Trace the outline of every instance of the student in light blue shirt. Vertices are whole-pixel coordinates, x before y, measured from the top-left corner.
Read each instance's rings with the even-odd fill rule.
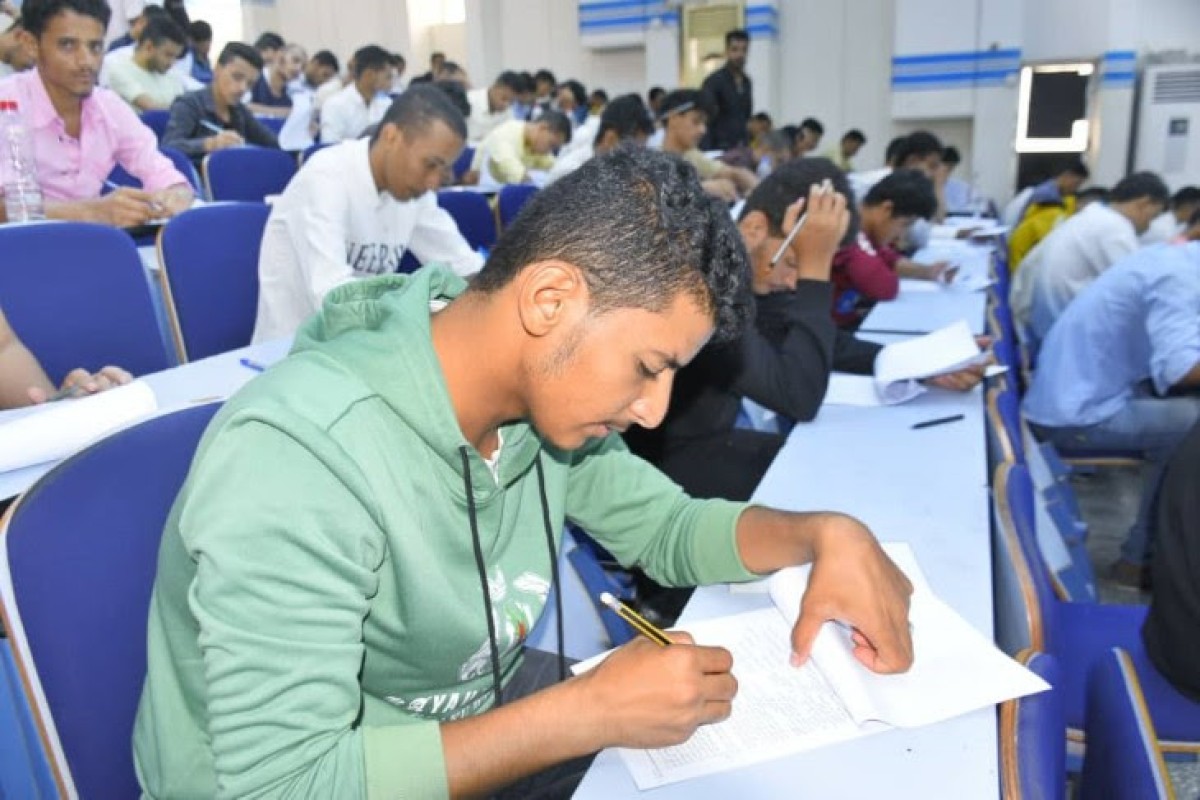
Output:
[[[1143,450],[1147,462],[1141,507],[1121,554],[1126,566],[1117,566],[1117,574],[1131,574],[1129,567],[1142,567],[1148,559],[1148,518],[1164,463],[1200,417],[1200,245],[1200,242],[1183,245],[1157,245],[1139,250],[1121,260],[1082,291],[1055,322],[1042,347],[1033,384],[1024,401],[1025,414],[1041,437],[1074,452],[1125,450]]]

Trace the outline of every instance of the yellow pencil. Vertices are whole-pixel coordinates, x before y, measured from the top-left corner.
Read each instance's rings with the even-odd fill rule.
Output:
[[[605,592],[599,597],[603,603],[638,632],[652,641],[660,645],[665,646],[673,644],[663,631],[642,616],[636,611],[622,602],[610,593]]]

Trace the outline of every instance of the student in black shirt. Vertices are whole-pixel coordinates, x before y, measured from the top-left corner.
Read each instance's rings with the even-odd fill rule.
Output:
[[[1174,687],[1193,700],[1200,702],[1200,599],[1200,425],[1196,425],[1183,441],[1169,462],[1163,477],[1159,496],[1151,571],[1154,595],[1141,633],[1151,661]]]
[[[701,88],[707,92],[716,108],[716,113],[711,120],[701,146],[702,150],[726,150],[748,144],[747,124],[753,110],[753,100],[751,78],[744,72],[749,46],[749,35],[744,29],[729,31],[725,38],[725,64],[707,77]]]

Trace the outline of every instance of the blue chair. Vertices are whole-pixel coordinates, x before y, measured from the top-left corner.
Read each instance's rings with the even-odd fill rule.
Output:
[[[170,147],[160,146],[159,151],[172,162],[173,166],[187,179],[195,192],[200,192],[201,188],[199,179],[192,161],[180,151]],[[117,164],[107,178],[107,183],[102,190],[102,194],[108,194],[116,187],[142,188],[142,181],[128,173],[121,165]]]
[[[466,145],[452,166],[453,179],[456,184],[460,183],[464,174],[469,170],[476,151],[474,147]]]
[[[158,238],[159,278],[180,364],[250,345],[256,318],[258,297],[258,256],[270,207],[259,203],[218,203],[190,210],[172,219],[160,230]]]
[[[37,357],[51,380],[58,384],[72,368],[81,367],[94,371],[108,365],[119,365],[137,376],[162,370],[169,365],[145,273],[132,239],[123,231],[110,226],[75,222],[45,222],[0,226],[0,248],[5,266],[0,271],[0,302],[15,332]]]
[[[569,531],[577,545],[568,556],[569,561],[583,584],[589,598],[593,603],[612,647],[618,647],[632,640],[636,635],[630,625],[619,617],[599,600],[605,591],[624,601],[630,601],[634,594],[632,577],[617,565],[611,555],[579,528],[571,524]]]
[[[537,192],[538,188],[530,184],[506,184],[500,189],[497,199],[497,209],[502,230],[508,227],[515,219],[523,207]]]
[[[286,121],[286,117],[260,116],[256,115],[257,120],[265,127],[277,136],[279,135]]]
[[[146,667],[146,625],[162,529],[192,461],[197,442],[218,406],[197,406],[146,421],[103,440],[63,462],[32,487],[9,512],[0,553],[0,608],[47,753],[60,797],[136,797],[140,793],[132,761],[131,736]]]
[[[497,239],[496,217],[486,197],[479,192],[440,189],[437,196],[438,204],[452,216],[462,235],[472,249],[491,248]]]
[[[1114,648],[1097,659],[1089,677],[1086,718],[1087,748],[1080,787],[1080,800],[1148,800],[1152,798],[1171,799],[1175,797],[1153,721],[1148,711],[1137,668],[1129,654],[1120,648]]]
[[[997,527],[994,538],[994,564],[997,592],[997,639],[1006,650],[1019,643],[1054,655],[1060,664],[1067,731],[1069,768],[1076,772],[1082,764],[1087,676],[1095,663],[1113,646],[1127,650],[1139,672],[1149,710],[1158,733],[1180,752],[1200,753],[1200,712],[1195,711],[1196,704],[1180,705],[1180,696],[1150,664],[1139,634],[1147,612],[1144,606],[1104,605],[1086,602],[1063,602],[1057,597],[1052,580],[1040,554],[1034,526],[1035,498],[1032,482],[1024,465],[1005,463],[996,470],[993,487]],[[1016,596],[1023,601],[1018,607],[1014,600],[1014,580]]]
[[[170,115],[169,111],[163,110],[148,110],[141,113],[140,117],[142,122],[152,130],[158,140],[161,141],[167,127]]]
[[[1047,654],[1026,649],[1015,658],[1051,685],[1052,690],[1007,701],[1000,706],[1001,796],[1007,800],[1062,800],[1066,797],[1065,742],[1065,723],[1062,696],[1057,687],[1060,680],[1060,671],[1056,658]]]
[[[209,198],[214,201],[237,201],[261,203],[269,195],[280,194],[297,171],[296,161],[293,155],[279,150],[254,147],[239,147],[215,151],[205,157],[202,163],[202,174]]]

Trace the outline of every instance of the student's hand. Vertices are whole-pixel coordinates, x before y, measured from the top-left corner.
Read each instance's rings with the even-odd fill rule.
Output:
[[[800,278],[829,281],[833,258],[846,231],[849,221],[845,197],[835,192],[822,194],[818,185],[812,185],[806,201],[802,200],[789,206],[785,214],[783,229],[785,234],[791,231],[802,207],[806,205],[808,210],[807,220],[791,244]]]
[[[189,209],[194,201],[194,193],[191,187],[186,183],[166,188],[154,194],[152,202],[160,217],[172,217]]]
[[[715,178],[702,181],[702,188],[707,194],[730,204],[737,202],[739,196],[736,187],[732,181],[726,178]]]
[[[698,726],[727,718],[731,711],[731,701],[737,691],[737,682],[731,673],[732,655],[723,648],[695,646],[687,634],[671,632],[667,635],[677,644],[664,647],[640,637],[614,652],[593,670],[580,677],[581,687],[588,692],[586,711],[593,711],[600,716],[594,729],[599,737],[598,747],[619,746],[641,748],[670,746],[687,740]]]
[[[982,382],[985,377],[987,366],[995,363],[994,357],[990,356],[983,364],[968,367],[954,372],[925,379],[924,384],[952,391],[968,392]],[[990,336],[976,336],[975,340],[978,347],[982,350],[986,350],[991,346],[992,340]]]
[[[792,632],[793,660],[798,666],[808,659],[817,633],[826,621],[836,620],[853,627],[854,656],[866,667],[877,673],[897,673],[906,671],[913,663],[913,649],[907,614],[913,585],[885,554],[872,534],[863,524],[848,515],[829,514],[814,544],[812,569],[799,618]]]
[[[67,375],[57,393],[62,399],[87,396],[129,383],[133,378],[131,374],[121,368],[113,366],[106,366],[93,375],[83,368],[73,370]],[[51,399],[50,395],[42,388],[29,388],[28,395],[33,404],[44,403]]]
[[[156,215],[152,204],[154,200],[151,194],[139,189],[121,187],[91,203],[94,221],[119,227],[133,227],[145,224]]]
[[[212,152],[223,149],[240,146],[244,144],[244,139],[240,134],[232,130],[224,130],[219,133],[204,140],[204,148],[206,152]]]
[[[945,284],[951,283],[959,271],[959,267],[951,265],[951,263],[946,261],[941,261],[925,265],[925,279]]]

